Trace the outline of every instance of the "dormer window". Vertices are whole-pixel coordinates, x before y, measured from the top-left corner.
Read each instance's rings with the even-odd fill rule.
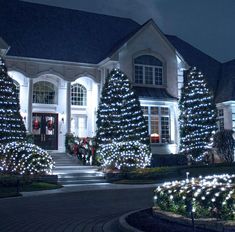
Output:
[[[163,85],[163,65],[161,61],[155,57],[150,55],[142,55],[134,59],[134,67],[135,81],[134,79],[135,84],[157,85],[159,86]]]

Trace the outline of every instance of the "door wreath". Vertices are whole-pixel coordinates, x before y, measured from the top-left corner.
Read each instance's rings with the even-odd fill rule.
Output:
[[[33,122],[33,128],[34,130],[38,130],[40,127],[40,121],[38,119],[34,119]]]
[[[54,123],[51,119],[47,121],[46,124],[47,127],[49,131],[52,131],[54,128]]]

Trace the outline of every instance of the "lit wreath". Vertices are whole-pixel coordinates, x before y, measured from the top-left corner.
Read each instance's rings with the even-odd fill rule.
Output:
[[[49,131],[50,129],[50,131],[54,129],[54,124],[52,120],[48,120],[46,123],[46,125],[48,129]]]
[[[34,130],[38,130],[40,127],[40,121],[38,119],[34,119],[33,122],[33,128]]]

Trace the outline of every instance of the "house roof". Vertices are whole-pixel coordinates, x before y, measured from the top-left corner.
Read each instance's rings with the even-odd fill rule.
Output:
[[[66,9],[57,7],[37,4],[15,0],[6,1],[0,0],[0,13],[1,17],[0,24],[1,37],[12,47],[7,55],[15,56],[46,59],[75,62],[96,64],[105,59],[112,49],[117,44],[135,30],[141,26],[130,19],[85,12],[77,10]]]
[[[221,65],[221,63],[214,59],[188,43],[181,39],[176,36],[168,35],[166,35],[167,38],[182,56],[189,66],[194,67],[194,66],[198,68],[203,74],[207,80],[210,89],[214,92],[215,92],[217,87],[217,83],[220,77]]]
[[[14,0],[0,0],[0,13],[1,17],[0,24],[0,35],[11,47],[8,53],[9,56],[15,56],[44,59],[65,61],[94,64],[97,64],[106,58],[111,56],[114,51],[115,51],[146,25],[149,21],[142,25],[139,24],[130,19],[104,15],[69,9]],[[164,35],[183,58],[189,66],[196,66],[206,77],[209,86],[216,95],[216,102],[221,102],[227,100],[235,100],[235,94],[232,88],[235,74],[234,61],[235,60],[222,64],[178,37],[170,35]],[[142,94],[143,90],[139,90]]]
[[[216,102],[223,102],[231,100],[235,100],[235,59],[228,62],[222,64],[221,78],[219,79],[218,86],[216,92],[216,99],[215,97]]]
[[[178,99],[174,97],[169,94],[166,89],[162,88],[149,88],[137,86],[133,86],[134,90],[138,97],[143,97],[151,99],[156,99],[163,100],[161,99],[168,100],[176,100]]]

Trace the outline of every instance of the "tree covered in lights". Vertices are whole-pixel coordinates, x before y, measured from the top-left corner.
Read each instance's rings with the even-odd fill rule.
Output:
[[[15,84],[14,86],[13,80],[9,77],[7,73],[7,69],[5,65],[4,61],[0,56],[0,143],[5,143],[13,141],[19,141],[25,139],[26,134],[26,130],[21,116],[19,110],[20,110],[19,101],[17,94]]]
[[[150,164],[151,152],[150,154],[149,138],[146,121],[144,119],[138,98],[137,98],[132,89],[129,81],[126,75],[117,69],[113,69],[107,77],[103,89],[97,117],[97,143],[98,147],[97,151],[103,165],[115,167],[119,169],[123,167],[139,167],[143,168]]]
[[[213,97],[212,93],[211,93],[203,76],[203,74],[194,67],[189,70],[185,82],[184,86],[182,88],[181,97],[179,102],[180,116],[179,120],[180,124],[180,149],[183,153],[192,155],[193,157],[197,157],[200,155],[202,155],[206,148],[217,127],[216,124],[216,108]]]

